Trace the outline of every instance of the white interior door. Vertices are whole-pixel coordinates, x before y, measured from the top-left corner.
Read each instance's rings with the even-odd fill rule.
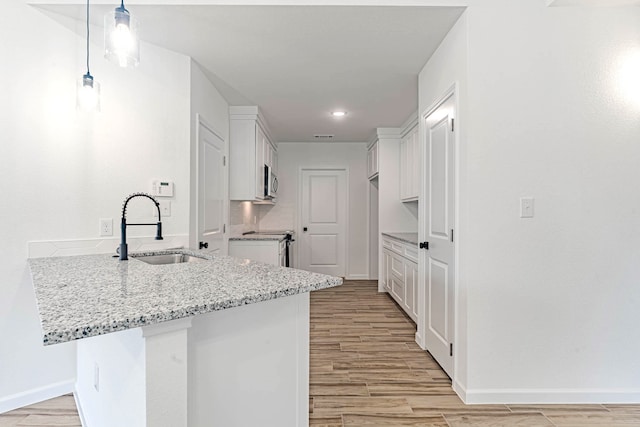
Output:
[[[198,162],[197,173],[198,177],[197,192],[197,232],[199,248],[205,251],[226,254],[226,246],[224,240],[226,204],[226,193],[227,179],[225,153],[225,141],[199,119],[198,126]]]
[[[454,124],[455,102],[453,94],[425,119],[425,147],[426,151],[425,186],[426,194],[425,202],[426,239],[430,247],[424,252],[425,264],[425,346],[451,378],[453,376],[453,363],[455,288],[455,256],[453,232],[455,216],[455,186],[454,182],[455,172],[455,157]]]
[[[303,170],[301,176],[301,224],[302,228],[299,234],[299,247],[300,257],[299,268],[310,271],[337,276],[345,276],[346,270],[347,188],[347,174],[345,170]]]

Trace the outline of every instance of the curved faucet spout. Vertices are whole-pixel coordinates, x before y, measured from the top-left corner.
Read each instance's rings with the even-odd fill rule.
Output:
[[[159,202],[152,196],[146,193],[134,193],[126,198],[123,204],[121,222],[121,232],[120,255],[119,260],[128,260],[128,246],[126,240],[126,230],[127,226],[156,225],[157,228],[156,233],[155,240],[163,240],[162,234],[161,211]],[[136,197],[145,197],[151,200],[156,205],[158,216],[158,222],[155,224],[150,223],[138,224],[127,224],[126,219],[126,209],[129,201]]]

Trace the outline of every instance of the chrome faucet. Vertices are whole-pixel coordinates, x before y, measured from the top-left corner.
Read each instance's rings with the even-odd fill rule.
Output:
[[[163,240],[162,233],[162,228],[160,206],[159,202],[153,197],[145,193],[134,193],[126,198],[123,204],[121,223],[121,241],[119,249],[119,260],[128,260],[128,246],[126,240],[126,230],[127,226],[157,225],[157,230],[155,240]],[[156,206],[158,213],[158,222],[155,224],[151,223],[129,224],[126,223],[126,210],[128,202],[135,197],[145,197],[150,199]]]

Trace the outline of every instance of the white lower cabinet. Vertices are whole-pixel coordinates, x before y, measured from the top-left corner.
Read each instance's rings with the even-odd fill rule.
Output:
[[[284,267],[286,263],[285,252],[286,242],[274,240],[229,240],[229,256],[267,263],[277,265]]]
[[[418,313],[417,295],[418,291],[418,249],[413,245],[384,236],[382,237],[383,249],[383,271],[382,278],[384,287],[409,316],[412,320],[417,321]]]

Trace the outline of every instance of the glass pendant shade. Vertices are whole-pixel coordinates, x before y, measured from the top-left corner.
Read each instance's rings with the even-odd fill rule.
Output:
[[[77,110],[87,112],[96,111],[100,111],[100,84],[94,80],[92,76],[88,73],[78,80],[77,89]]]
[[[117,64],[122,67],[134,67],[138,65],[139,61],[139,51],[138,22],[122,5],[113,11],[106,14],[104,23],[105,35],[105,58]]]

